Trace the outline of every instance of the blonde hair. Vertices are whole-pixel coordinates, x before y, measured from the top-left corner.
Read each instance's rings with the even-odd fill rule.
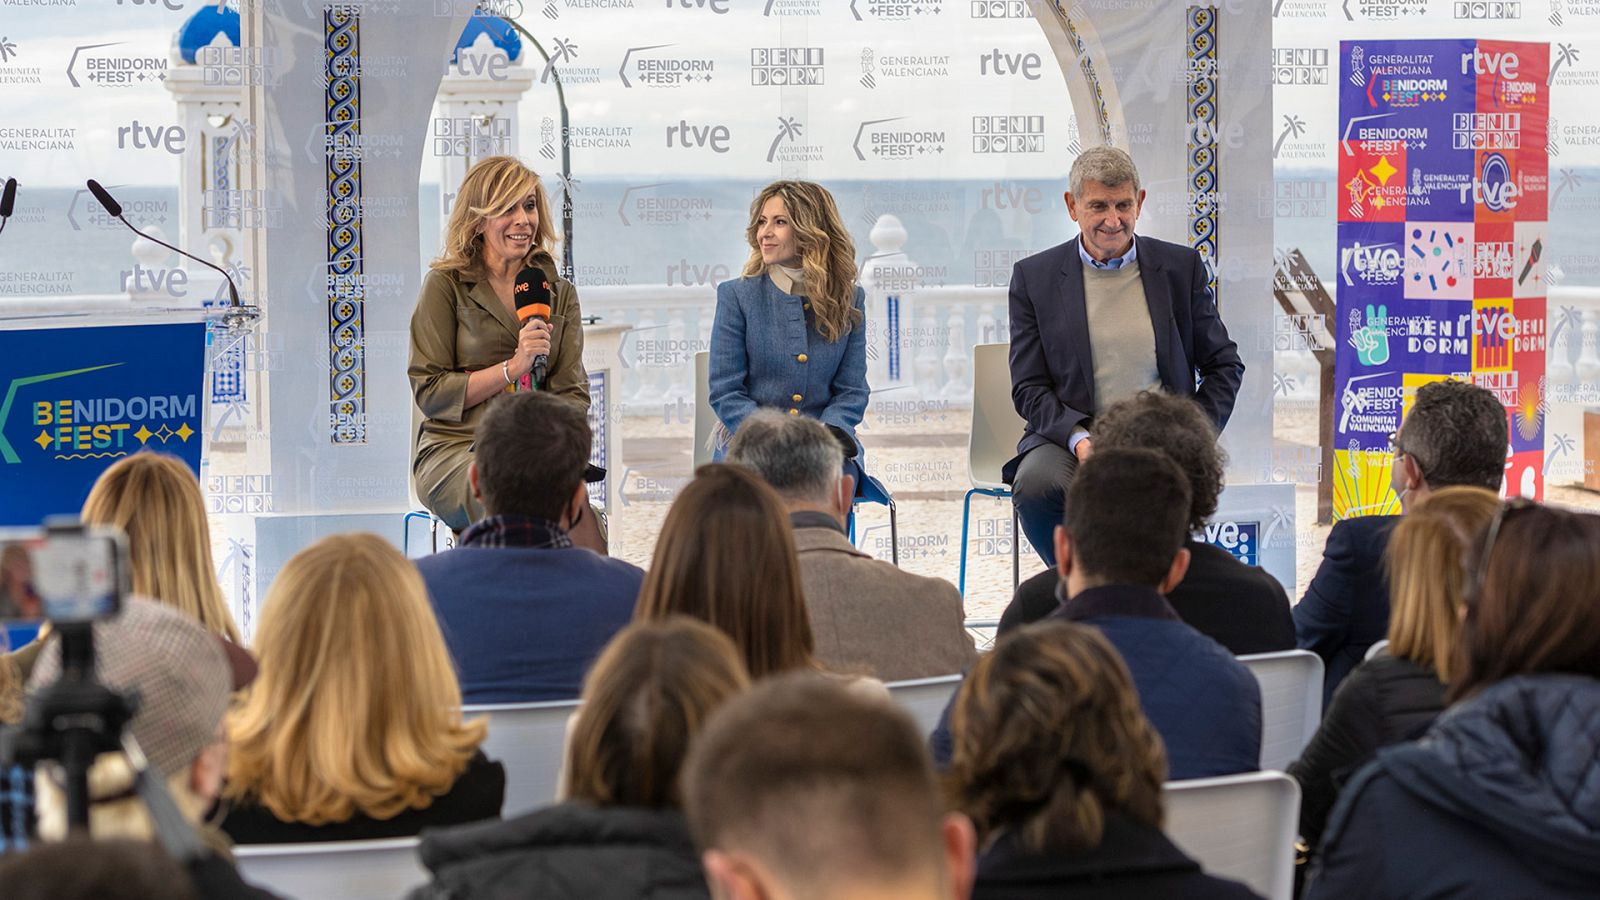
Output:
[[[539,255],[552,257],[558,240],[552,221],[548,200],[540,176],[514,157],[501,155],[484,158],[472,166],[460,185],[446,226],[443,251],[430,265],[431,269],[461,273],[481,270],[483,236],[479,228],[486,219],[507,215],[532,192],[536,200],[538,217],[529,254],[523,261],[524,265],[532,264]]]
[[[20,721],[23,713],[23,680],[17,664],[9,653],[0,654],[0,724],[14,724]]]
[[[1448,684],[1454,674],[1453,659],[1461,628],[1460,606],[1464,603],[1467,581],[1467,562],[1475,537],[1486,528],[1500,506],[1496,493],[1479,487],[1456,486],[1437,490],[1400,520],[1388,545],[1391,609],[1388,653],[1434,670],[1441,682]]]
[[[748,689],[750,681],[733,641],[714,627],[684,616],[671,616],[662,621],[629,625],[611,640],[586,678],[582,696],[582,714],[574,725],[568,751],[568,798],[603,806],[681,808],[679,773],[691,743],[711,714],[724,701]]]
[[[952,806],[972,819],[981,846],[1001,832],[1016,832],[1027,849],[1084,850],[1100,846],[1108,811],[1119,811],[1144,826],[1160,828],[1163,814],[1161,790],[1167,771],[1163,742],[1144,714],[1132,678],[1121,656],[1097,628],[1064,621],[1048,621],[1017,630],[980,659],[958,690],[951,713],[952,758],[946,774],[947,795]]]
[[[280,819],[315,825],[343,821],[358,813],[387,820],[407,809],[423,808],[450,789],[486,736],[484,721],[462,722],[459,685],[420,576],[413,564],[377,535],[360,533],[328,536],[292,557],[275,579],[264,603],[257,643],[261,669],[243,704],[226,719],[231,746],[226,797],[253,799]]]
[[[100,799],[131,792],[133,785],[133,770],[125,754],[101,754],[89,770],[90,834],[96,840],[121,838],[152,842],[156,836],[146,805],[141,797],[133,795],[102,803]],[[35,776],[37,827],[39,836],[46,841],[59,841],[67,838],[68,828],[65,793],[53,774],[60,771],[59,766],[52,764],[38,767]],[[200,823],[210,803],[199,795],[190,787],[190,768],[186,768],[166,778],[167,790],[185,820],[191,824]]]
[[[766,268],[760,252],[757,223],[768,200],[777,197],[783,199],[801,254],[804,286],[813,308],[817,330],[828,342],[836,342],[862,323],[862,314],[855,307],[855,283],[857,272],[853,239],[844,224],[831,194],[820,185],[812,182],[783,180],[764,187],[752,204],[745,236],[752,250],[742,274],[746,277],[758,277]]]
[[[203,627],[237,644],[241,637],[224,600],[216,574],[203,495],[194,473],[179,459],[170,455],[144,450],[116,462],[99,475],[80,513],[83,523],[116,526],[127,534],[132,572],[132,592],[158,600],[196,619]]]

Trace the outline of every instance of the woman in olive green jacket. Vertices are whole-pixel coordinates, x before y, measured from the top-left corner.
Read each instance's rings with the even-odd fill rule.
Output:
[[[492,396],[527,387],[535,356],[546,354],[549,360],[546,382],[536,387],[589,406],[588,377],[582,361],[583,335],[575,286],[560,277],[551,252],[556,239],[540,177],[512,156],[495,156],[478,161],[467,174],[457,194],[446,231],[444,251],[427,273],[411,323],[408,375],[420,416],[412,469],[413,484],[424,505],[457,532],[484,515],[467,479],[476,425]],[[552,293],[550,323],[534,319],[520,326],[514,309],[515,275],[529,265],[545,271]]]

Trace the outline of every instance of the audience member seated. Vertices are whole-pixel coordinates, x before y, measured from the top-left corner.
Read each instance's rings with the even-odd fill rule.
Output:
[[[1453,703],[1419,742],[1385,749],[1346,786],[1331,816],[1308,890],[1308,898],[1542,898],[1594,898],[1600,881],[1600,593],[1600,518],[1517,502],[1499,513],[1479,542],[1447,698]]]
[[[124,839],[95,840],[73,836],[58,843],[43,844],[24,854],[0,859],[0,881],[6,900],[169,900],[201,900],[187,872],[158,847],[153,847],[149,842]]]
[[[1325,663],[1324,705],[1326,709],[1338,683],[1363,659],[1368,648],[1386,635],[1389,625],[1389,587],[1383,555],[1398,516],[1366,516],[1358,514],[1335,523],[1329,534],[1319,567],[1293,614],[1299,647],[1319,654]],[[1422,385],[1391,444],[1394,452],[1392,482],[1403,511],[1421,502],[1430,492],[1451,486],[1475,486],[1498,492],[1503,479],[1508,445],[1507,410],[1489,390],[1454,379]]]
[[[1208,876],[1162,833],[1162,788],[1167,768],[1161,740],[1143,713],[1128,670],[1114,647],[1094,628],[1055,619],[1020,629],[1002,638],[965,679],[950,716],[954,751],[946,779],[950,804],[970,816],[982,851],[977,866],[974,900],[1023,900],[1152,897],[1198,900],[1256,897],[1244,886]]]
[[[931,765],[912,720],[886,698],[862,694],[831,679],[798,673],[767,680],[719,709],[693,746],[683,775],[686,811],[714,896],[724,900],[799,898],[929,900],[964,900],[970,895],[973,847],[972,826],[962,815],[945,811]]]
[[[1500,507],[1495,494],[1482,488],[1454,487],[1440,490],[1412,508],[1394,529],[1387,555],[1391,577],[1391,618],[1388,649],[1359,665],[1339,687],[1319,729],[1299,759],[1288,769],[1301,785],[1300,834],[1309,847],[1316,847],[1341,786],[1382,747],[1419,738],[1445,707],[1445,687],[1452,675],[1452,659],[1460,630],[1460,609],[1465,601],[1466,560],[1472,540],[1483,531]]]
[[[732,638],[753,680],[790,669],[816,669],[814,641],[802,589],[793,537],[782,502],[774,491],[746,468],[721,462],[700,467],[675,500],[665,517],[639,599],[635,621],[655,621],[677,613],[710,623]]]
[[[1167,593],[1167,601],[1183,621],[1238,655],[1286,650],[1295,648],[1294,624],[1287,595],[1279,581],[1260,567],[1248,566],[1223,549],[1195,539],[1216,511],[1223,485],[1226,457],[1217,442],[1217,430],[1212,420],[1192,399],[1156,392],[1146,392],[1111,406],[1095,421],[1094,451],[1124,447],[1147,448],[1161,452],[1176,462],[1189,480],[1192,496],[1186,545],[1191,559],[1184,579]],[[1041,619],[1058,609],[1060,578],[1054,570],[1047,570],[1022,583],[1002,616],[997,633],[1002,635],[1020,625]]]
[[[197,620],[208,630],[225,638],[233,682],[241,687],[255,677],[256,662],[240,644],[240,635],[218,583],[204,498],[198,480],[185,463],[171,455],[146,451],[123,458],[110,466],[97,478],[79,514],[84,524],[114,526],[127,534],[133,594],[162,601]]]
[[[565,700],[577,697],[585,672],[609,639],[630,621],[644,573],[635,566],[573,545],[569,532],[576,522],[593,515],[583,479],[590,453],[591,431],[582,406],[546,392],[524,392],[496,398],[479,423],[467,480],[487,515],[463,531],[458,548],[416,560],[459,677],[466,704]]]
[[[838,671],[864,670],[886,682],[960,673],[977,660],[973,640],[965,631],[962,599],[956,587],[945,580],[912,574],[854,548],[845,529],[854,496],[853,477],[843,474],[844,452],[839,440],[819,420],[762,409],[745,418],[731,444],[727,461],[749,466],[777,491],[788,509],[818,661]]]
[[[205,820],[220,788],[228,754],[222,727],[231,692],[230,664],[222,642],[187,615],[154,601],[131,597],[116,617],[93,624],[96,679],[114,690],[139,696],[138,710],[126,727],[148,763],[149,774],[163,783],[181,817],[196,832],[205,850],[186,866],[194,892],[206,900],[269,898],[273,895],[244,883],[230,861],[228,840]],[[89,771],[90,809],[89,836],[96,841],[119,839],[154,842],[156,831],[144,801],[134,791],[135,771],[124,753],[101,754]],[[48,842],[68,838],[66,799],[58,765],[42,764],[36,779],[39,836]],[[49,641],[39,657],[29,688],[34,694],[55,682],[62,672],[58,641]],[[151,843],[146,852],[155,857],[162,851]],[[9,883],[0,892],[10,900]]]
[[[284,843],[414,836],[423,826],[447,825],[498,817],[504,797],[505,771],[477,750],[487,731],[484,721],[462,722],[459,687],[416,569],[392,546],[371,533],[328,536],[288,560],[273,582],[263,606],[257,642],[262,670],[242,704],[229,713],[228,734],[232,747],[224,795],[230,803],[221,827],[238,843]]]
[[[1184,547],[1192,497],[1183,471],[1163,453],[1148,449],[1096,447],[1067,491],[1066,524],[1055,530],[1056,557],[1066,601],[1046,619],[1076,621],[1097,627],[1123,657],[1131,673],[1143,710],[1163,740],[1173,780],[1251,772],[1259,768],[1262,727],[1261,695],[1255,677],[1225,648],[1181,621],[1162,595],[1183,579],[1190,552]],[[950,760],[949,708],[931,740],[936,760]]]
[[[748,688],[748,678],[732,641],[711,626],[682,616],[627,627],[608,645],[584,685],[583,714],[575,720],[569,746],[567,801],[514,819],[429,831],[422,841],[420,857],[435,876],[433,884],[412,893],[412,900],[465,900],[522,897],[581,900],[709,897],[702,870],[682,814],[679,773],[691,742],[715,707]]]

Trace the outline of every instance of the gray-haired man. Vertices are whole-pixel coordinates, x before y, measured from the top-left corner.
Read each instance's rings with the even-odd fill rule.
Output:
[[[1053,568],[1052,533],[1063,517],[1065,496],[1079,463],[1092,451],[1094,416],[1115,402],[1155,388],[1196,399],[1221,431],[1231,412],[1245,367],[1218,314],[1202,257],[1191,248],[1133,234],[1144,196],[1133,160],[1122,150],[1104,146],[1087,149],[1073,164],[1065,199],[1070,216],[1081,228],[1077,238],[1017,262],[1009,287],[1011,344],[1009,356],[1014,406],[1027,423],[1017,456],[1003,468],[1026,536]]]
[[[746,418],[731,442],[728,460],[751,468],[778,491],[791,515],[802,580],[819,662],[842,672],[866,668],[879,679],[891,681],[959,673],[977,659],[972,641],[965,631],[961,596],[948,581],[908,573],[857,550],[846,537],[845,526],[854,493],[853,478],[843,474],[843,447],[826,426],[814,419],[764,409]]]

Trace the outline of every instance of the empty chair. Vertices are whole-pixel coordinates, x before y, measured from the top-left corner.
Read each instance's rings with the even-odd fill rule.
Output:
[[[562,763],[565,733],[569,717],[579,707],[578,700],[528,703],[468,705],[462,709],[466,719],[487,715],[489,722],[488,734],[481,748],[486,755],[501,762],[506,771],[506,788],[502,816],[509,818],[552,803],[555,799]]]
[[[377,840],[236,846],[232,852],[243,880],[286,898],[315,900],[393,900],[429,879],[417,858],[418,837]]]
[[[1283,770],[1298,757],[1318,729],[1322,712],[1323,663],[1320,656],[1305,650],[1292,650],[1272,653],[1248,655],[1237,657],[1257,679],[1261,689],[1263,729],[1260,767],[1265,770]]]
[[[977,344],[973,352],[974,380],[972,423],[969,438],[969,476],[973,486],[964,497],[959,588],[964,596],[967,564],[971,503],[974,494],[1006,499],[1011,498],[1011,488],[1002,481],[1001,468],[1015,453],[1025,429],[1025,422],[1016,412],[1011,397],[1011,385],[1008,359],[1009,343]],[[1019,545],[1021,539],[1014,507],[1012,513],[1011,547],[1013,566],[1013,590],[1019,581]]]
[[[1293,865],[1300,793],[1296,781],[1281,772],[1258,772],[1238,775],[1169,782],[1163,787],[1167,836],[1187,854],[1200,862],[1208,874],[1241,881],[1270,900],[1291,900],[1293,893]]]
[[[886,686],[895,702],[910,713],[924,734],[931,733],[937,726],[944,709],[960,685],[963,678],[961,674],[941,676],[888,683]]]

